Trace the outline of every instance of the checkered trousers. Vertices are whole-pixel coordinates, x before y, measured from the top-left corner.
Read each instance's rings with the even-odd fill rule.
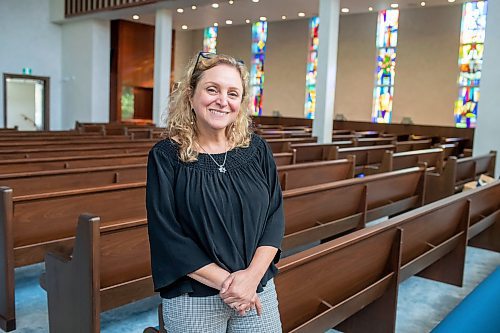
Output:
[[[163,316],[167,333],[258,333],[281,333],[282,331],[278,307],[278,302],[274,283],[271,278],[262,292],[258,294],[262,304],[263,311],[260,318],[254,308],[242,317],[222,301],[219,295],[204,297],[190,297],[186,294],[170,299],[162,299],[163,305]]]

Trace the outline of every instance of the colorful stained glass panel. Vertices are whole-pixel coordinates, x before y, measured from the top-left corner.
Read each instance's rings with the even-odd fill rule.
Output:
[[[390,123],[392,115],[392,107],[394,88],[391,86],[380,86],[375,88],[374,93],[374,103],[373,107],[372,122],[379,123]]]
[[[484,43],[485,35],[486,20],[487,8],[487,1],[479,1],[475,2],[468,2],[463,5],[462,15],[461,30],[461,44],[476,43]]]
[[[383,10],[379,12],[378,20],[377,33],[377,40],[376,44],[377,48],[386,47],[396,47],[397,45],[398,28],[399,10]]]
[[[262,105],[264,77],[264,64],[266,47],[267,33],[267,22],[262,21],[252,24],[252,60],[250,74],[250,83],[253,99],[253,115],[262,115]]]
[[[212,26],[204,29],[203,50],[205,52],[217,53],[216,52],[216,48],[218,31],[218,27]]]
[[[475,127],[477,119],[478,103],[480,95],[479,87],[462,87],[459,91],[459,97],[455,104],[455,112],[454,110],[455,117],[456,127],[462,128],[466,128]]]
[[[314,119],[315,108],[316,104],[316,83],[317,71],[318,51],[319,41],[318,37],[319,23],[319,17],[312,17],[309,23],[310,35],[309,54],[307,66],[306,83],[305,115],[306,118],[310,119]]]
[[[394,85],[395,68],[396,60],[396,50],[393,48],[380,48],[377,59],[377,85]]]

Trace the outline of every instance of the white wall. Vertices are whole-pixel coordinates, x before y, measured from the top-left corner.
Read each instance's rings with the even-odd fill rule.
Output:
[[[50,129],[61,129],[61,29],[58,25],[51,23],[49,18],[50,8],[49,0],[0,0],[0,43],[1,47],[0,58],[0,73],[8,73],[21,74],[24,67],[32,68],[33,75],[50,77]],[[3,100],[3,76],[0,82],[0,102]],[[3,102],[2,103],[2,115],[0,119],[0,126],[3,126]]]
[[[73,128],[76,120],[83,122],[105,122],[109,120],[110,49],[110,21],[98,20],[93,19],[62,24],[62,44],[63,52],[62,63],[63,89],[62,107],[64,111],[62,119],[62,128],[66,129]]]
[[[282,115],[286,115],[292,117],[304,117],[305,90],[307,66],[309,33],[308,29],[308,20],[302,19],[285,22],[272,22],[268,23],[268,36],[266,48],[266,57],[264,65],[265,74],[263,104],[263,115],[267,115],[271,116],[273,110],[278,110]]]
[[[174,81],[179,81],[182,77],[184,73],[189,60],[203,48],[203,30],[196,30],[184,31],[176,30],[175,35],[174,58],[174,64],[173,73]]]

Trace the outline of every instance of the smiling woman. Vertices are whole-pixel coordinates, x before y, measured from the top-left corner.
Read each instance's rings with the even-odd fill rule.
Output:
[[[282,332],[274,281],[284,230],[283,201],[275,164],[270,148],[261,138],[251,133],[249,123],[248,71],[244,65],[231,56],[200,53],[191,62],[182,81],[172,95],[167,120],[166,138],[154,146],[149,154],[146,198],[153,278],[156,291],[160,292],[163,302],[165,328],[169,333],[198,331],[209,332]]]

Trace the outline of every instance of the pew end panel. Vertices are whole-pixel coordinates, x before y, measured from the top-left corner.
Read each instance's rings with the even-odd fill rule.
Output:
[[[469,245],[476,247],[498,252],[500,252],[500,182],[498,180],[490,184],[485,185],[475,190],[475,193],[470,195],[469,199],[471,202],[471,218],[469,234]]]
[[[402,213],[411,209],[422,206],[424,201],[426,184],[426,177],[425,166],[411,168],[364,177],[367,185],[367,221],[371,221],[386,216],[390,216]]]
[[[411,276],[416,275],[437,281],[459,286],[463,285],[463,273],[465,262],[465,255],[469,223],[470,202],[466,200],[456,200],[456,198],[447,198],[397,217],[388,222],[402,229],[403,233],[402,259],[400,281],[404,281]]]
[[[15,304],[14,253],[13,248],[13,212],[12,189],[1,185],[0,190],[0,329],[8,332],[16,329]]]
[[[100,285],[99,272],[93,268],[99,267],[99,237],[94,236],[99,233],[100,218],[89,214],[81,214],[78,220],[77,235],[72,258],[68,260],[59,254],[47,253],[45,257],[46,272],[45,280],[48,302],[49,324],[50,332],[56,333],[77,332],[85,332],[96,333],[100,331],[100,323],[99,319],[100,311],[99,293]]]
[[[359,231],[285,258],[278,265],[280,273],[276,276],[276,285],[283,328],[284,332],[323,332],[332,327],[350,332],[393,332],[395,327],[398,276],[401,252],[401,230],[394,228],[371,234],[363,230]]]
[[[359,181],[354,184],[349,180],[302,188],[283,192],[284,200],[285,222],[285,234],[282,245],[284,250],[288,250],[298,246],[304,245],[329,238],[345,232],[364,228],[366,221],[366,186]]]

